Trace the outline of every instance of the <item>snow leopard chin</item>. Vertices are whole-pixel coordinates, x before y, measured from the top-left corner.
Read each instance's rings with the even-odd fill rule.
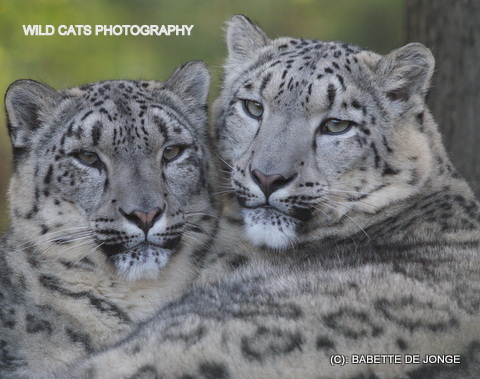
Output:
[[[298,221],[289,216],[270,207],[264,207],[253,209],[245,209],[243,213],[244,229],[247,237],[252,244],[256,246],[278,251],[286,249],[287,247],[292,246],[297,239],[297,230]]]

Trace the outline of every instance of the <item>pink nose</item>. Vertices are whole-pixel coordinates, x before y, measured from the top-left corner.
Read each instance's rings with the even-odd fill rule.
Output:
[[[156,208],[150,211],[151,212],[146,213],[139,211],[134,211],[133,213],[147,229],[150,229],[153,224],[154,219],[161,213],[161,209],[160,208]]]
[[[251,171],[252,178],[257,184],[265,195],[267,200],[272,193],[285,186],[292,180],[294,176],[287,179],[280,174],[266,175],[256,169]]]
[[[147,233],[157,220],[164,211],[160,208],[155,208],[147,212],[136,210],[128,214],[120,210],[123,216],[126,217],[130,221],[135,224],[146,233]]]

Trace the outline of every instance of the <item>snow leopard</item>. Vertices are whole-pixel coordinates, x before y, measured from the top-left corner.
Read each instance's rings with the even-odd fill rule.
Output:
[[[178,300],[170,303],[121,342],[76,365],[58,377],[79,378],[345,378],[477,378],[480,368],[480,206],[468,185],[452,165],[444,149],[439,131],[425,101],[434,67],[434,57],[426,47],[414,42],[383,55],[348,44],[287,37],[270,40],[261,28],[243,16],[234,16],[227,25],[227,55],[222,90],[212,109],[216,147],[227,173],[223,185],[226,193],[220,228],[215,241],[215,252],[204,261],[202,274],[194,287]]]
[[[14,165],[9,191],[11,227],[0,243],[0,377],[42,378],[126,335],[135,325],[153,315],[156,309],[180,294],[190,285],[208,248],[217,224],[216,207],[211,194],[210,165],[211,161],[207,138],[207,99],[210,75],[203,63],[194,61],[179,67],[166,82],[151,81],[109,80],[58,91],[42,83],[31,80],[16,81],[9,87],[5,99]]]

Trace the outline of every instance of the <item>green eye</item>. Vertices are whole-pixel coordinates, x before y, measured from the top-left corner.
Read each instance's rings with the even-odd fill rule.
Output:
[[[175,145],[171,145],[173,146],[167,146],[164,150],[163,155],[163,159],[168,162],[173,160],[179,156],[182,151],[182,150],[181,146]]]
[[[251,100],[244,100],[243,103],[245,111],[252,117],[257,119],[261,117],[263,113],[263,107],[261,103]]]
[[[324,122],[323,126],[322,131],[327,134],[338,134],[343,133],[349,130],[353,124],[353,122],[344,120],[333,119],[329,119]]]
[[[100,160],[97,154],[92,152],[86,151],[78,151],[75,156],[78,160],[85,164],[89,166],[95,166],[99,164]]]

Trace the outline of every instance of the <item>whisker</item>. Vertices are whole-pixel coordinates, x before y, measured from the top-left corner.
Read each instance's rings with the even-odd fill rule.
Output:
[[[218,220],[220,220],[220,217],[217,215],[209,213],[203,212],[186,212],[185,215],[186,217],[195,216],[205,216],[214,218]]]
[[[203,241],[200,240],[195,236],[187,232],[184,233],[184,236],[183,241],[185,245],[191,249],[194,249],[198,247],[191,244],[192,240],[196,242],[203,248],[207,248],[208,253],[210,253],[214,252],[214,243],[210,238]],[[211,236],[209,235],[209,237],[213,237]]]
[[[188,238],[196,242],[202,246],[206,246],[206,241],[202,241],[196,237],[195,237],[187,232],[184,233],[184,238]],[[188,241],[186,240],[183,241],[187,244],[188,244]],[[189,247],[195,247],[191,245],[190,245]]]
[[[327,213],[321,209],[317,207],[314,208],[326,216],[329,217],[328,213]],[[357,244],[354,238],[352,237],[354,236],[350,236],[350,238],[353,242],[355,245],[356,247],[357,245]]]
[[[350,191],[344,190],[326,189],[324,190],[330,192],[335,192],[350,193],[364,195],[369,195],[372,193],[368,192]]]
[[[234,188],[230,183],[229,185],[225,184],[225,185],[220,184],[215,187],[226,189],[234,189]]]
[[[216,154],[219,159],[226,165],[231,169],[233,170],[233,166],[231,165],[227,162],[217,153],[218,154]]]
[[[80,257],[77,261],[73,263],[74,266],[78,264],[81,260],[85,258],[89,255],[94,252],[102,246],[105,242],[103,242],[94,247],[86,253]]]
[[[76,244],[73,246],[68,247],[68,248],[63,250],[55,257],[54,261],[56,262],[62,258],[65,254],[67,252],[73,249],[77,248],[81,248],[85,246],[88,246],[92,244],[93,240],[89,239],[77,244]]]
[[[192,245],[191,241],[184,241],[184,245],[189,248],[193,251],[197,246]],[[204,244],[203,246],[207,248],[207,254],[206,252],[205,256],[209,256],[211,253],[215,253],[214,252],[211,247],[208,247]]]
[[[89,231],[87,230],[83,230],[82,232],[83,227],[79,227],[77,228],[73,228],[56,230],[49,232],[46,234],[38,237],[36,242],[39,243],[46,243],[55,241],[58,237],[55,237],[56,234],[61,235],[65,233],[65,230],[72,230],[74,229],[81,230],[70,234],[76,234],[81,235],[81,233],[84,233]],[[27,241],[23,243],[18,245],[17,246],[18,249],[23,249],[27,247],[32,247],[35,245],[30,242],[31,241]]]
[[[236,191],[232,189],[231,190],[217,191],[212,193],[212,195],[218,195],[231,193],[235,193]]]
[[[334,203],[343,205],[344,204],[349,203],[351,204],[356,203],[360,203],[373,207],[375,207],[375,205],[371,203],[361,200],[350,199],[336,195],[336,196],[341,198],[342,199],[347,200],[349,201],[344,203],[336,201],[329,199],[325,199],[328,201]]]
[[[345,212],[342,212],[337,209],[334,207],[324,203],[320,204],[334,210],[335,211],[339,212],[344,216],[351,220],[365,235],[368,239],[370,241],[371,239],[367,232],[351,217]]]
[[[215,236],[215,230],[209,231],[196,232],[193,228],[194,228],[197,226],[192,224],[187,224],[187,227],[184,231],[182,237],[186,236],[190,236],[191,234],[188,233],[194,233],[202,235],[204,235],[211,238]],[[190,226],[192,226],[192,228],[188,228]]]
[[[326,192],[318,196],[313,196],[307,200],[303,200],[302,203],[308,206],[314,205],[322,200],[327,200],[334,203],[334,200],[326,199],[325,195],[332,195],[342,200],[346,200],[345,204],[348,203],[352,204],[355,203],[361,203],[367,205],[371,207],[375,207],[375,205],[364,200],[351,198],[342,193],[359,193],[355,191],[337,191],[341,193],[329,193],[337,190],[324,190]],[[343,204],[340,202],[335,202],[338,204]]]
[[[94,235],[89,231],[84,231],[86,232],[71,233],[70,235],[52,236],[48,236],[49,238],[44,240],[40,240],[39,242],[44,243],[55,242],[55,243],[59,241],[60,240],[64,240],[65,242],[63,243],[70,243],[68,242],[74,241],[78,238],[88,237]]]
[[[52,230],[48,232],[49,234],[54,233],[61,233],[67,231],[83,229],[84,230],[88,230],[88,227],[82,226],[70,226],[72,227],[58,229]]]
[[[57,243],[59,237],[54,238],[44,239],[37,240],[36,245],[30,242],[27,242],[16,247],[21,251],[25,250],[29,248],[35,248],[35,246],[39,249],[39,253],[43,254],[47,253],[55,247],[60,245]],[[87,233],[82,235],[78,235],[73,238],[70,235],[68,240],[63,244],[66,244],[75,241],[79,241],[85,239],[91,239],[91,233]]]
[[[41,248],[43,253],[47,253],[48,252],[55,247],[61,245],[68,245],[74,242],[76,242],[84,240],[90,240],[92,239],[92,235],[91,233],[87,233],[82,235],[78,235],[74,237],[72,236],[65,237],[64,236],[63,241],[60,242],[58,237],[51,239],[43,241],[40,241],[39,247]]]

